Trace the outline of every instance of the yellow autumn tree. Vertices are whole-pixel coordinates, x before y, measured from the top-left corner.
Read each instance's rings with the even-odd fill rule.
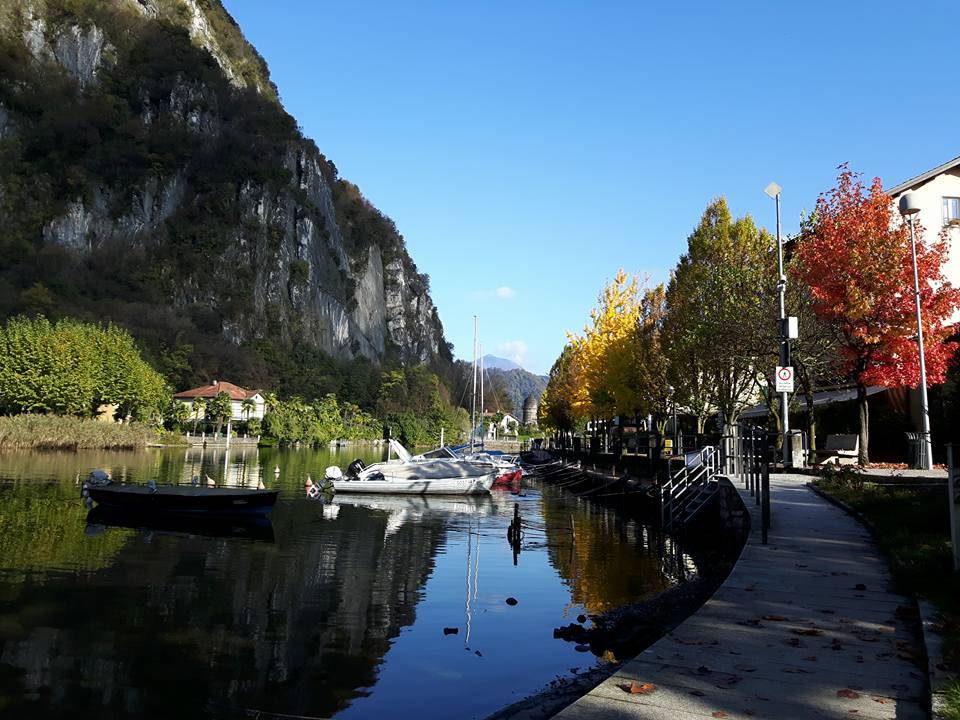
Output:
[[[640,315],[640,304],[638,296],[639,279],[620,269],[599,295],[597,307],[591,312],[591,323],[587,324],[582,335],[569,334],[572,351],[571,361],[578,379],[571,402],[574,414],[580,417],[608,418],[619,413],[633,412],[638,406],[637,370],[632,360],[634,353],[631,346]]]

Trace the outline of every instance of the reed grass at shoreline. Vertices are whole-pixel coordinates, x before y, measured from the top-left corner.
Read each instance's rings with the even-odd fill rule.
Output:
[[[157,440],[157,433],[150,426],[138,423],[111,423],[69,416],[24,414],[0,417],[0,449],[73,450],[97,449],[116,450],[140,449]]]

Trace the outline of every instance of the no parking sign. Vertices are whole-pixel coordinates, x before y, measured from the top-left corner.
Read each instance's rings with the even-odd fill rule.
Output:
[[[794,370],[792,366],[776,366],[776,392],[780,393],[785,392],[790,393],[794,393]]]

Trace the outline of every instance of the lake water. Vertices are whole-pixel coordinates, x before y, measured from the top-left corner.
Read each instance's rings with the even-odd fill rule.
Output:
[[[501,492],[487,498],[427,500],[341,495],[329,506],[307,498],[302,487],[307,473],[318,479],[327,465],[345,466],[356,456],[375,461],[377,451],[211,451],[163,449],[136,453],[0,454],[0,718],[147,718],[254,717],[367,718],[480,718],[597,659],[552,636],[553,628],[573,622],[581,613],[595,613],[658,593],[692,572],[692,559],[673,546],[662,556],[647,528],[634,519],[553,488],[529,484],[519,496]],[[89,522],[74,479],[99,466],[128,481],[187,482],[195,474],[231,484],[261,482],[282,491],[269,523],[260,527],[129,528]],[[505,535],[517,503],[526,528],[520,555],[515,557]]]

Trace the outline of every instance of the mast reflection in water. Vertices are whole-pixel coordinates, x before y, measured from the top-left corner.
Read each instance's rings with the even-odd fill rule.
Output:
[[[676,548],[664,553],[644,525],[551,488],[528,488],[523,496],[445,499],[341,496],[328,506],[306,498],[302,486],[308,472],[317,478],[328,464],[346,465],[357,453],[332,457],[328,451],[249,451],[237,453],[162,450],[140,453],[0,454],[0,715],[13,718],[248,717],[248,713],[347,718],[479,718],[596,659],[553,637],[552,630],[586,612],[597,612],[658,593],[691,571],[691,562]],[[281,495],[267,527],[165,525],[93,512],[89,517],[79,498],[74,476],[102,466],[127,481],[188,482],[193,475],[209,475],[218,483],[281,487]],[[505,536],[517,502],[525,528],[518,563]]]

